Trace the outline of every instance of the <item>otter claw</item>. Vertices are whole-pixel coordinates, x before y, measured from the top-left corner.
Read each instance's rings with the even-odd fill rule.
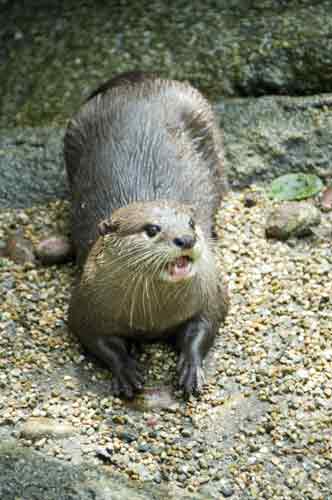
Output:
[[[112,393],[116,396],[121,396],[121,395],[128,399],[132,399],[134,396],[135,392],[141,388],[141,386],[139,387],[133,385],[127,382],[123,382],[118,378],[113,376],[112,384],[111,385],[111,389]]]
[[[111,389],[114,395],[118,396],[122,395],[128,399],[132,399],[137,391],[141,390],[143,386],[143,377],[139,370],[136,362],[131,360],[128,366],[120,370],[118,374],[112,374],[112,380]]]
[[[186,395],[197,394],[201,393],[205,380],[204,372],[201,366],[196,365],[184,360],[180,360],[181,362],[180,368],[179,385],[183,390]]]
[[[113,377],[111,385],[111,389],[112,393],[116,396],[121,396],[119,395],[123,394],[128,398],[130,398],[131,392],[132,392],[128,386],[121,383],[120,379],[114,376]]]

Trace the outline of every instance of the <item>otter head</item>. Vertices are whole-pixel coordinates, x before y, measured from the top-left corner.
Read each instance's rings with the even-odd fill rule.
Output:
[[[206,245],[202,231],[195,223],[193,209],[189,206],[167,201],[160,201],[156,202],[139,202],[130,204],[115,211],[110,219],[102,221],[98,227],[100,235],[104,238],[104,258],[108,256],[114,267],[118,267],[119,270],[125,268],[152,276],[156,279],[170,283],[175,283],[193,278],[197,274],[200,261]]]

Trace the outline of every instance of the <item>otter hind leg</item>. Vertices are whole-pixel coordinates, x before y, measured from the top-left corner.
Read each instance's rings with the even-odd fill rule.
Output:
[[[139,370],[137,361],[129,355],[127,346],[125,340],[119,337],[111,336],[109,337],[101,336],[94,345],[92,350],[96,356],[104,362],[110,369],[112,373],[112,392],[117,396],[122,395],[129,399],[133,398],[136,391],[142,389],[143,385],[143,378]]]
[[[176,346],[179,351],[179,358],[177,368],[179,376],[179,385],[187,396],[193,393],[198,395],[201,391],[205,382],[205,378],[202,364],[204,359],[212,344],[215,336],[214,331],[211,325],[205,318],[199,317],[191,320],[181,329],[176,336]]]

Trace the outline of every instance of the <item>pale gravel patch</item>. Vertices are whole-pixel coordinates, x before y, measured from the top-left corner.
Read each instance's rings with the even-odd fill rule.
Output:
[[[20,438],[20,442],[54,456],[77,463],[83,460],[100,463],[102,458],[109,468],[143,481],[170,481],[189,491],[203,491],[209,498],[222,498],[225,492],[233,498],[291,498],[326,499],[332,490],[332,346],[331,271],[332,253],[330,239],[323,236],[330,233],[331,214],[323,214],[322,235],[284,243],[265,239],[264,222],[273,202],[267,200],[262,189],[253,187],[258,204],[248,209],[243,205],[243,193],[231,193],[223,203],[218,216],[219,248],[223,257],[222,270],[229,278],[231,308],[225,325],[221,330],[212,356],[208,386],[200,399],[184,403],[174,388],[176,356],[169,347],[157,344],[145,347],[140,355],[145,369],[147,386],[155,387],[167,385],[177,402],[168,409],[138,412],[108,393],[109,373],[85,354],[77,342],[67,331],[65,326],[70,290],[75,273],[73,265],[48,267],[19,266],[1,259],[0,384],[0,423],[15,437],[21,425],[31,417],[50,417],[72,425],[76,432],[71,438],[60,440],[45,439],[35,442]],[[36,244],[43,235],[66,230],[64,203],[57,202],[23,211],[9,211],[0,213],[0,240],[5,238],[8,226],[22,226],[26,236]]]

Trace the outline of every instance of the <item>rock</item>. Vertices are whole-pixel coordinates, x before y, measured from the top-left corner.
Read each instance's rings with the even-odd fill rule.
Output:
[[[74,465],[57,460],[7,442],[1,444],[0,451],[0,498],[8,500],[20,499],[49,500],[67,500],[71,499],[80,500],[107,500],[112,499],[117,500],[129,498],[133,500],[160,500],[171,497],[157,486],[138,487],[136,483],[118,475],[109,473],[106,468],[96,467],[87,464],[81,465]]]
[[[320,202],[320,207],[322,211],[327,212],[332,210],[332,186],[329,186],[323,191],[322,196]]]
[[[301,368],[295,372],[296,377],[297,377],[302,380],[308,380],[310,376],[310,374],[308,370],[303,368]]]
[[[8,238],[4,252],[4,256],[8,257],[9,259],[18,264],[35,263],[35,258],[33,245],[30,241],[23,237],[22,233],[18,231],[13,235]]]
[[[332,124],[332,106],[327,105],[321,97],[264,97],[257,99],[225,99],[214,108],[219,112],[221,125],[224,130],[225,159],[230,185],[241,188],[253,182],[269,181],[284,174],[301,172],[317,175],[323,179],[328,178],[332,175],[332,152],[330,147]]]
[[[254,207],[257,203],[257,196],[254,194],[256,193],[247,193],[244,195],[243,202],[243,203],[246,208],[250,208]]]
[[[31,129],[22,129],[2,130],[0,137],[0,169],[1,173],[0,192],[0,208],[15,207],[26,207],[45,202],[58,198],[63,199],[67,192],[63,159],[63,131],[55,128],[41,128]]]
[[[143,442],[145,443],[140,443],[137,448],[138,451],[142,453],[146,453],[146,452],[150,451],[151,446],[147,443]]]
[[[220,491],[218,491],[218,489],[216,485],[210,484],[206,484],[200,488],[200,493],[210,500],[220,500]]]
[[[112,459],[112,455],[108,449],[104,447],[97,447],[95,451],[96,452],[96,456],[104,462],[108,462]]]
[[[21,436],[27,439],[35,440],[40,439],[44,437],[49,437],[56,438],[60,439],[65,437],[72,436],[75,432],[74,428],[70,425],[50,418],[42,417],[31,417],[24,423],[21,429]]]
[[[275,201],[297,201],[314,197],[323,189],[323,182],[318,176],[311,174],[305,174],[301,172],[284,175],[276,178],[271,184],[268,194],[269,197]]]
[[[139,13],[121,4],[117,9],[117,25],[110,21],[107,5],[100,5],[98,9],[88,2],[83,10],[75,3],[54,6],[38,3],[38,17],[33,8],[26,12],[20,26],[23,39],[17,34],[17,19],[21,17],[20,5],[16,2],[1,2],[2,13],[7,28],[0,31],[0,44],[3,49],[0,70],[0,79],[3,83],[1,99],[1,127],[64,121],[77,109],[88,92],[117,72],[126,71],[132,67],[131,61],[135,60],[135,67],[144,67],[148,72],[158,67],[164,75],[192,81],[211,98],[222,95],[235,96],[257,96],[269,94],[311,95],[330,91],[332,86],[331,59],[332,3],[328,0],[314,2],[306,0],[281,1],[271,0],[248,2],[241,0],[211,0],[195,5],[195,10],[187,3],[180,10],[176,3],[151,2],[142,0],[142,10],[148,14],[140,18],[139,27],[136,20]],[[169,47],[176,47],[176,57],[172,57]],[[61,40],[55,52],[54,45],[57,40]],[[75,30],[68,30],[68,26],[75,26]],[[54,31],[54,18],[58,24]],[[88,73],[86,67],[92,68]]]
[[[287,97],[266,97],[258,99],[236,99],[224,100],[215,107],[224,131],[225,141],[225,162],[230,184],[237,188],[247,186],[252,182],[259,182],[271,180],[281,175],[293,172],[313,173],[324,179],[332,176],[332,152],[330,145],[332,126],[332,106],[328,106],[323,98],[318,96],[305,98]],[[0,169],[2,175],[0,186],[0,208],[17,207],[26,207],[56,199],[62,199],[68,196],[63,156],[63,138],[64,130],[55,128],[31,129],[27,128],[2,131],[0,138]],[[36,149],[35,142],[42,145]]]
[[[314,206],[309,203],[303,202],[288,202],[274,208],[267,218],[265,229],[266,236],[269,238],[274,238],[282,240],[285,240],[291,237],[301,237],[312,234],[312,227],[319,225],[321,218],[319,210]]]
[[[71,243],[69,239],[63,236],[58,236],[54,235],[47,238],[41,241],[37,246],[35,250],[37,256],[41,263],[45,265],[61,264],[66,262],[70,260],[73,256],[73,249]]]
[[[126,431],[121,431],[117,433],[117,437],[121,440],[127,443],[132,443],[132,442],[137,440],[138,436],[136,433],[134,433]]]
[[[231,497],[234,493],[234,490],[228,481],[224,480],[221,480],[219,484],[219,489],[223,497],[227,498]]]
[[[181,430],[181,434],[182,436],[188,438],[186,437],[191,437],[193,433],[193,430],[190,428],[185,428]]]
[[[27,225],[31,222],[30,218],[27,213],[26,213],[22,211],[17,214],[17,219],[18,223],[23,225]]]
[[[140,481],[152,481],[153,479],[153,473],[149,471],[148,467],[143,464],[139,463],[133,463],[128,466],[129,470],[133,473],[138,476]]]

